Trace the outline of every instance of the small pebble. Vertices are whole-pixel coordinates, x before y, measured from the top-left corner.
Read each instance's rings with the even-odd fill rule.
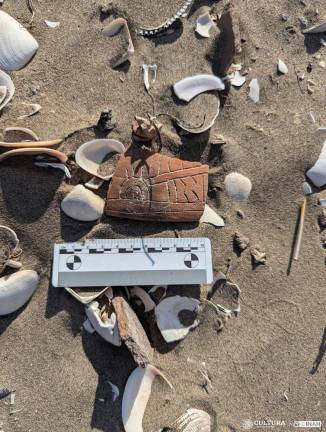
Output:
[[[288,72],[288,68],[284,62],[280,59],[278,61],[278,71],[282,74],[287,74]]]
[[[324,60],[323,60],[319,62],[319,66],[322,68],[325,68],[326,66],[326,64]]]

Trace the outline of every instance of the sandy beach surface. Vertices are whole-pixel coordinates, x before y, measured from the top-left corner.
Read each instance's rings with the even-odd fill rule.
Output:
[[[117,238],[145,236],[175,237],[175,228],[181,237],[210,237],[212,244],[214,272],[225,271],[231,262],[229,277],[241,288],[241,313],[229,320],[222,332],[218,332],[214,310],[206,306],[200,315],[200,324],[182,343],[156,348],[153,363],[165,373],[174,386],[173,391],[157,378],[144,418],[144,431],[156,431],[169,424],[189,407],[202,408],[212,415],[214,432],[246,431],[247,419],[255,423],[251,430],[271,430],[257,423],[269,420],[285,423],[271,429],[287,432],[297,430],[292,422],[303,420],[326,421],[325,324],[325,251],[321,246],[323,235],[316,221],[320,212],[316,194],[309,197],[300,260],[289,266],[299,206],[303,198],[302,184],[307,170],[318,159],[323,139],[315,131],[326,124],[325,69],[318,64],[326,58],[326,48],[319,44],[320,36],[306,36],[301,33],[299,18],[306,17],[309,24],[326,18],[325,1],[274,0],[234,0],[240,15],[243,69],[248,72],[247,81],[241,89],[232,88],[223,99],[223,106],[212,130],[199,136],[179,136],[167,117],[162,117],[163,152],[187,160],[196,160],[217,168],[218,191],[209,195],[208,202],[226,221],[222,230],[209,225],[156,223],[147,223],[103,217],[99,223],[78,223],[60,212],[60,202],[72,185],[85,180],[85,174],[75,170],[71,181],[66,181],[60,171],[36,168],[31,158],[19,157],[3,162],[0,167],[0,223],[15,229],[23,249],[22,261],[24,268],[40,272],[40,285],[28,305],[12,315],[0,318],[0,386],[16,390],[16,414],[9,416],[5,400],[0,401],[0,422],[4,432],[85,432],[89,431],[122,432],[121,403],[124,385],[135,365],[126,348],[115,348],[96,335],[83,331],[84,308],[64,291],[50,286],[53,243],[88,238]],[[171,35],[147,40],[132,33],[136,51],[129,66],[113,71],[109,62],[118,52],[120,39],[101,36],[101,29],[111,18],[99,13],[104,0],[34,0],[35,18],[29,29],[40,45],[37,55],[27,67],[11,74],[16,87],[16,95],[0,117],[0,128],[17,125],[31,128],[43,139],[67,137],[60,149],[70,155],[82,143],[95,137],[93,128],[103,110],[111,108],[117,128],[109,135],[127,145],[131,138],[131,123],[134,116],[152,113],[152,101],[144,89],[141,65],[155,63],[158,67],[157,80],[152,90],[157,110],[196,124],[204,117],[212,118],[216,105],[216,93],[203,94],[189,104],[177,102],[170,87],[179,79],[197,73],[212,73],[216,28],[206,40],[195,35],[194,11],[205,4],[220,13],[227,2],[196,1],[191,14]],[[132,25],[157,25],[172,16],[183,1],[118,0],[111,4],[117,12],[123,12]],[[222,188],[225,174],[237,170],[251,179],[254,188],[247,203],[233,203]],[[233,251],[233,233],[240,231],[267,253],[267,263],[253,269],[249,248],[239,256]],[[31,15],[24,0],[6,0],[1,8],[27,26]],[[247,97],[251,78],[258,78],[261,88],[261,101],[257,105]],[[39,103],[43,109],[36,116],[18,121],[17,117],[24,112],[24,103]],[[211,390],[206,392],[200,369],[203,361],[213,384]],[[286,63],[290,72],[285,76],[276,74],[278,58]],[[113,403],[109,381],[118,386],[121,396]],[[210,145],[217,134],[223,135],[226,145]],[[60,21],[59,28],[48,28],[43,20]],[[185,287],[174,289],[186,295],[191,291]],[[313,94],[307,92],[308,80],[312,80]],[[105,196],[107,184],[99,191]]]

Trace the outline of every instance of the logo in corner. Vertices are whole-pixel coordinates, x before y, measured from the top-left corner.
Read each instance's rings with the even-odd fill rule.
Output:
[[[244,430],[249,430],[253,428],[254,424],[252,420],[248,419],[244,420],[243,420],[241,425]]]

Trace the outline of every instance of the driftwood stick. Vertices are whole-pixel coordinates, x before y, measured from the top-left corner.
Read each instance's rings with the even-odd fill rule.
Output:
[[[302,204],[300,211],[300,217],[298,230],[294,251],[294,258],[293,258],[296,262],[299,258],[299,256],[302,239],[304,224],[306,210],[307,198],[305,197]]]

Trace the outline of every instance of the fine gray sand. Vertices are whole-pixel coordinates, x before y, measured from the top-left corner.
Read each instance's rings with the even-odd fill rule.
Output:
[[[319,211],[316,194],[309,198],[300,259],[289,267],[298,210],[303,198],[302,186],[305,172],[318,159],[323,139],[315,133],[319,126],[326,126],[325,70],[317,64],[326,58],[326,48],[319,45],[319,37],[305,37],[300,31],[299,17],[306,17],[311,24],[326,15],[325,0],[300,1],[296,0],[234,0],[239,9],[243,44],[242,62],[248,73],[246,84],[239,90],[231,88],[212,131],[199,137],[179,136],[168,118],[162,117],[163,152],[187,160],[194,160],[220,167],[216,180],[221,190],[210,195],[209,202],[226,221],[224,229],[192,224],[147,223],[103,217],[99,224],[77,223],[60,212],[60,202],[72,185],[90,178],[77,169],[68,183],[59,171],[36,168],[30,158],[19,157],[3,162],[0,167],[0,223],[15,229],[23,249],[22,261],[25,268],[40,271],[41,282],[29,305],[16,313],[0,319],[0,386],[15,389],[17,414],[10,416],[4,400],[0,401],[0,419],[4,432],[84,432],[89,431],[122,432],[121,403],[125,382],[135,366],[127,350],[115,348],[96,335],[82,331],[84,308],[64,291],[51,286],[52,247],[55,242],[74,241],[85,238],[116,238],[146,236],[175,236],[175,228],[181,237],[206,236],[212,240],[214,271],[225,271],[231,259],[230,277],[242,290],[241,313],[229,321],[221,332],[216,332],[216,314],[207,306],[200,315],[201,324],[181,343],[155,351],[154,365],[162,369],[174,386],[173,392],[159,378],[155,382],[144,420],[144,432],[155,431],[168,424],[190,407],[203,408],[215,418],[214,432],[243,431],[243,421],[284,420],[285,426],[275,426],[273,430],[293,431],[293,422],[300,420],[326,420],[325,327],[325,251],[321,247],[321,234],[317,221]],[[158,112],[173,114],[190,123],[200,123],[205,113],[212,118],[216,104],[216,94],[203,94],[188,105],[177,102],[170,86],[185,76],[212,71],[211,53],[214,46],[214,30],[209,40],[195,36],[193,13],[172,35],[153,39],[145,39],[133,34],[136,51],[129,67],[112,70],[109,63],[119,48],[119,38],[108,39],[101,35],[101,29],[111,18],[100,16],[99,7],[106,3],[96,0],[34,0],[36,15],[30,30],[40,44],[38,54],[27,67],[11,74],[16,86],[15,97],[0,118],[0,127],[19,125],[31,128],[43,139],[67,137],[60,149],[68,154],[95,135],[92,127],[104,109],[111,108],[117,127],[109,136],[130,143],[132,117],[153,112],[151,100],[144,90],[141,65],[157,63],[158,75],[153,91]],[[112,5],[133,23],[157,25],[174,14],[183,1],[118,0]],[[222,189],[224,176],[231,171],[238,171],[252,179],[253,189],[247,204],[234,204]],[[267,264],[253,269],[249,249],[239,257],[234,253],[232,239],[235,231],[240,231],[251,239],[251,245],[259,245],[267,254]],[[24,0],[5,0],[2,8],[27,26],[31,15]],[[40,103],[43,110],[32,118],[16,121],[23,109],[23,103]],[[248,83],[257,77],[261,86],[261,102],[255,105],[248,97]],[[199,370],[202,361],[206,364],[214,388],[207,394]],[[226,2],[196,1],[194,10],[203,5],[213,6],[218,13]],[[280,57],[290,70],[287,76],[279,76],[275,68]],[[120,398],[113,404],[108,380],[120,388]],[[215,134],[224,135],[225,146],[209,146]],[[48,29],[44,23],[44,19],[61,22],[59,29]],[[315,83],[313,95],[307,93],[307,78]],[[298,82],[296,72],[305,74],[304,81]],[[186,287],[177,291],[187,295],[191,291]],[[239,209],[245,214],[243,220],[236,214]],[[256,425],[253,430],[267,430]],[[313,71],[306,72],[310,62]],[[100,191],[105,196],[106,184]],[[318,8],[319,18],[313,14]]]

